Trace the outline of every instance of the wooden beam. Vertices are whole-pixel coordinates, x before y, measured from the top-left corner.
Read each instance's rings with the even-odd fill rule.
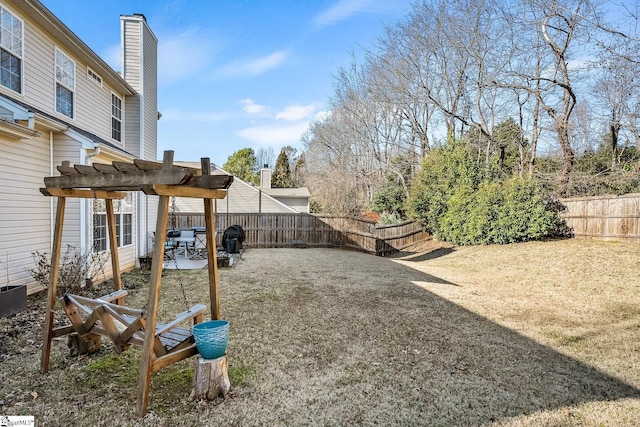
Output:
[[[151,375],[153,368],[153,350],[155,338],[155,332],[157,320],[157,314],[160,291],[165,243],[169,209],[169,196],[159,196],[155,236],[150,281],[150,287],[147,308],[145,335],[141,356],[137,403],[138,414],[142,417],[146,414],[149,398]],[[173,163],[173,151],[164,151],[163,168],[160,172],[168,172]]]
[[[110,248],[110,255],[112,267],[112,278],[114,282],[114,290],[118,291],[122,289],[122,284],[120,271],[119,256],[117,241],[115,217],[113,202],[111,199],[107,199],[106,201],[107,220]],[[120,305],[124,305],[124,298],[118,298],[116,302]]]
[[[215,320],[220,319],[220,308],[219,295],[218,276],[217,255],[215,235],[215,212],[213,208],[211,199],[205,197],[204,202],[204,210],[206,234],[207,261],[210,299],[211,318]],[[210,174],[210,162],[208,158],[201,159],[202,170],[205,177]]]
[[[94,166],[87,165],[76,164],[74,167],[80,174],[93,174],[102,173],[93,167]]]
[[[213,199],[221,199],[225,198],[227,194],[226,190],[199,188],[183,186],[159,185],[153,185],[144,189],[145,194],[152,195],[159,195],[183,197]]]
[[[66,160],[68,161],[63,161],[61,165],[57,166],[57,170],[63,175],[75,175],[79,173],[74,167],[70,166],[70,161]]]
[[[115,189],[122,188],[128,190],[134,188],[140,189],[141,186],[157,184],[174,185],[185,184],[194,178],[192,174],[187,168],[174,168],[167,170],[156,170],[148,171],[138,170],[124,173],[108,174],[101,174],[101,173],[82,175],[82,174],[52,177],[45,177],[44,180],[46,188],[88,188],[97,189],[110,188]]]
[[[112,165],[116,170],[123,172],[135,172],[140,170],[135,164],[127,162],[118,161],[114,161],[113,160]]]
[[[94,163],[93,166],[96,170],[102,173],[118,173],[118,170],[113,165],[100,163]]]
[[[124,192],[109,191],[101,190],[82,190],[66,188],[40,188],[41,193],[46,196],[81,198],[113,199],[121,199],[125,198],[127,194]]]
[[[73,325],[66,325],[68,326],[58,327],[53,329],[53,337],[59,337],[68,335],[76,332],[76,331]]]
[[[45,314],[45,319],[43,343],[43,347],[41,355],[41,371],[44,373],[48,372],[49,366],[51,346],[51,342],[53,334],[54,312],[59,272],[63,226],[66,201],[66,197],[58,197],[57,202],[56,218],[54,230],[50,269],[50,273],[48,291],[47,308]]]
[[[170,353],[166,355],[158,358],[153,362],[152,369],[154,372],[171,365],[179,361],[184,359],[198,354],[197,348],[195,344],[192,344],[187,347]]]
[[[163,326],[156,329],[155,335],[158,336],[166,332],[187,320],[194,319],[199,316],[206,311],[206,306],[203,304],[197,304],[188,310],[181,313],[171,322]]]
[[[134,159],[133,162],[136,167],[141,170],[161,170],[163,166],[163,162],[152,161],[140,159]]]
[[[233,175],[227,175],[217,174],[215,175],[207,174],[203,171],[203,176],[196,176],[193,181],[189,183],[190,186],[198,188],[221,189],[226,189],[230,186],[233,181]]]

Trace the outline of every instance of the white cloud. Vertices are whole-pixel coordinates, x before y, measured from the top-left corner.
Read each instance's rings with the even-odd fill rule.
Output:
[[[196,74],[205,67],[208,61],[212,56],[215,45],[210,42],[210,37],[195,29],[189,29],[175,34],[166,34],[159,38],[158,53],[158,66],[159,80],[164,83],[170,83],[184,79]],[[204,44],[203,40],[208,40]]]
[[[303,119],[312,117],[313,113],[316,108],[313,104],[308,105],[299,105],[291,106],[286,108],[282,111],[277,113],[275,118],[278,120],[297,121]]]
[[[301,137],[308,128],[308,123],[304,122],[290,125],[270,125],[256,126],[243,129],[237,132],[237,135],[247,140],[257,144],[277,147],[288,145],[294,145],[300,142]]]
[[[244,111],[250,114],[259,114],[265,111],[266,110],[266,106],[259,104],[254,103],[253,99],[248,98],[238,101],[245,106],[243,107]]]
[[[339,0],[337,3],[325,10],[315,17],[313,21],[317,27],[325,27],[331,25],[340,21],[345,20],[358,13],[365,11],[369,11],[369,9],[375,2],[375,0]]]
[[[281,65],[289,58],[290,54],[289,50],[279,50],[262,57],[246,61],[246,62],[237,61],[229,64],[222,69],[222,74],[227,77],[232,76],[255,76],[263,74]]]

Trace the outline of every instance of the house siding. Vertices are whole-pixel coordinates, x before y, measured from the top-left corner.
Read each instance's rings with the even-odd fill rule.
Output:
[[[102,87],[87,77],[87,63],[56,41],[35,22],[29,16],[22,13],[4,2],[0,3],[22,20],[24,24],[23,93],[19,94],[0,85],[0,92],[14,98],[51,115],[67,123],[73,124],[106,140],[111,142],[111,88],[103,81]],[[75,65],[74,117],[70,118],[55,111],[55,63],[54,59],[56,48],[74,61]],[[123,97],[117,90],[113,92]]]
[[[80,249],[81,237],[81,217],[80,213],[81,207],[81,203],[87,203],[86,201],[75,198],[67,198],[65,208],[65,219],[63,229],[62,248],[63,254],[66,250],[67,245]],[[81,150],[79,143],[66,135],[60,134],[54,134],[54,150],[53,163],[54,167],[67,160],[72,164],[81,164],[80,156]],[[52,176],[60,175],[56,168]],[[43,186],[42,176],[40,186]],[[48,172],[45,176],[49,176]]]
[[[214,200],[214,208],[217,213],[293,213],[297,212],[255,187],[250,185],[243,181],[236,179],[227,190],[227,195],[224,199]],[[201,199],[176,197],[176,212],[204,212],[204,205]]]
[[[141,34],[139,28],[140,22],[123,18],[122,23],[122,35],[123,43],[126,48],[126,54],[123,59],[123,75],[126,81],[135,89],[139,92],[141,85],[140,63],[142,54],[141,47]],[[136,95],[125,98],[125,134],[126,150],[139,158],[141,154],[140,136],[141,132],[141,96],[137,93]]]
[[[40,195],[39,190],[42,185],[42,176],[49,173],[49,153],[48,134],[43,134],[40,138],[27,140],[10,140],[0,139],[0,182],[0,235],[6,244],[0,252],[0,286],[9,285],[28,285],[28,291],[33,292],[37,287],[28,270],[33,266],[32,252],[50,252],[50,236],[51,232],[50,213],[50,201]]]
[[[39,2],[0,0],[0,4],[23,22],[22,88],[18,93],[0,85],[4,109],[15,110],[23,121],[26,110],[34,114],[35,128],[41,135],[18,140],[0,135],[0,178],[4,184],[0,188],[0,236],[5,244],[0,254],[0,284],[28,285],[29,294],[38,288],[28,271],[33,266],[32,251],[51,253],[57,198],[43,196],[39,191],[45,177],[60,174],[55,167],[64,161],[84,165],[99,161],[109,163],[113,160],[130,160],[139,156],[154,161],[157,157],[157,41],[142,16],[121,16],[122,35],[130,38],[124,47],[125,69],[136,86],[121,77],[104,63],[67,28],[59,24]],[[140,251],[149,249],[145,228],[154,230],[157,210],[157,197],[135,194],[132,215],[132,244],[118,249],[121,271],[134,268]],[[62,238],[62,253],[71,245],[85,255],[92,249],[92,201],[67,197]],[[55,111],[55,52],[57,48],[75,62],[74,115],[70,118]],[[123,142],[111,139],[111,93],[123,99]],[[102,78],[101,85],[87,75],[87,67]],[[141,96],[140,85],[143,69],[146,88],[146,99]],[[110,261],[105,267],[104,277],[112,276]],[[32,133],[26,128],[23,136]]]
[[[144,147],[143,158],[149,160],[153,160],[157,159],[157,120],[158,114],[157,95],[157,49],[150,49],[145,49],[145,54],[143,58],[143,90],[144,104],[143,115],[145,118],[143,140]],[[143,25],[143,40],[144,46],[152,46],[157,43],[154,36],[146,25]]]

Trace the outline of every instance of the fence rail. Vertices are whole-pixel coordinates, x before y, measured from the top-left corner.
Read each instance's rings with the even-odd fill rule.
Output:
[[[244,247],[341,247],[364,251],[381,256],[385,256],[403,249],[410,245],[432,237],[418,224],[410,221],[388,226],[377,226],[373,222],[356,218],[307,214],[285,214],[251,213],[247,214],[219,213],[216,217],[217,244],[221,246],[221,240],[224,230],[233,225],[240,225],[245,233]],[[170,226],[180,229],[205,226],[204,215],[200,213],[174,213],[170,219]]]
[[[640,193],[617,196],[601,196],[564,199],[560,201],[568,208],[562,215],[568,226],[572,229],[575,236],[580,237],[598,238],[608,240],[622,240],[640,242]]]

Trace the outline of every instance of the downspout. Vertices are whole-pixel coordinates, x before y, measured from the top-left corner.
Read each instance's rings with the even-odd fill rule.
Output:
[[[138,93],[140,98],[140,106],[139,115],[140,119],[139,138],[140,143],[139,150],[139,155],[140,159],[145,159],[145,126],[147,118],[145,114],[145,69],[144,64],[145,58],[145,51],[144,38],[145,24],[141,20],[139,29],[140,41],[139,49],[140,53],[140,89]],[[136,262],[138,266],[140,256],[148,256],[148,244],[147,240],[149,224],[148,207],[148,196],[145,195],[144,199],[138,202],[137,207],[138,212],[136,214],[138,224],[137,231],[137,236],[135,244]],[[143,240],[146,254],[140,254]],[[142,218],[143,207],[144,207],[145,217]]]
[[[54,197],[50,197],[50,250],[52,250],[53,244],[55,222],[54,215]],[[49,176],[53,176],[54,172],[54,168],[53,145],[53,131],[49,131],[49,144],[50,166],[50,171]]]
[[[81,243],[80,254],[87,254],[88,252],[86,246],[89,242],[89,231],[90,227],[93,227],[93,224],[89,224],[89,219],[90,205],[91,201],[89,199],[85,199],[81,205],[81,218],[84,218],[84,222],[85,226],[82,229],[83,236],[81,238]],[[93,150],[85,154],[84,159],[82,162],[83,164],[90,165],[90,159],[100,154],[100,146],[95,144]],[[83,154],[86,151],[82,150]]]

